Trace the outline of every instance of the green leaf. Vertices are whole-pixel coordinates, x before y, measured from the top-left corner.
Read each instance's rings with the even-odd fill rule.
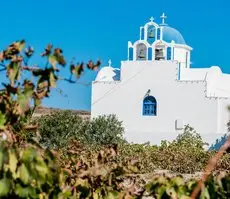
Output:
[[[9,155],[9,167],[14,176],[17,174],[15,173],[16,171],[18,161],[16,156],[15,153],[11,152]]]
[[[210,199],[210,197],[207,187],[204,187],[201,193],[200,198],[201,199]]]
[[[30,99],[31,99],[33,94],[33,90],[27,89],[26,91],[19,94],[18,95],[18,101],[21,111],[24,112],[27,110],[28,110],[29,106]]]
[[[0,182],[0,197],[7,196],[9,194],[11,185],[9,180],[7,179],[1,179]]]
[[[19,169],[19,176],[24,184],[29,184],[30,180],[30,175],[28,170],[25,165],[26,164],[22,164],[20,168]]]
[[[52,55],[51,54],[48,58],[49,63],[55,68],[55,67],[58,62],[56,56]]]
[[[4,159],[4,155],[2,149],[0,152],[0,170],[2,168]]]
[[[27,149],[23,152],[22,157],[23,162],[28,163],[28,164],[32,162],[37,155],[36,151],[34,150],[36,149],[30,148]]]
[[[118,198],[119,192],[115,191],[110,191],[106,197],[104,198],[109,199],[114,199]]]
[[[15,43],[15,44],[19,51],[20,51],[24,48],[25,44],[25,40],[22,40]]]
[[[56,85],[56,79],[57,79],[53,72],[51,72],[49,76],[50,87],[55,87]]]
[[[19,80],[20,76],[20,68],[19,70],[20,66],[20,62],[12,61],[7,67],[7,75],[9,78],[11,86],[15,86],[14,85],[16,79]]]
[[[32,186],[26,187],[22,187],[21,185],[17,184],[15,189],[15,193],[20,197],[23,198],[38,198],[35,188],[31,187]]]
[[[6,119],[4,113],[3,115],[1,111],[0,114],[0,129],[3,130],[5,129],[5,125]]]

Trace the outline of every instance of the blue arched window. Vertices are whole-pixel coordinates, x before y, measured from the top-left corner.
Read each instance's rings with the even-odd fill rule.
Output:
[[[148,116],[156,116],[157,114],[157,103],[156,99],[152,96],[148,96],[144,98],[143,103],[143,115]]]

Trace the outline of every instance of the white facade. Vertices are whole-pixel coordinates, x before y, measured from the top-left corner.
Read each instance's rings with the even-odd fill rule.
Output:
[[[227,132],[227,124],[229,117],[227,106],[230,104],[230,75],[222,73],[219,67],[201,68],[198,69],[190,68],[190,56],[192,48],[186,44],[182,36],[178,31],[164,23],[165,15],[162,18],[163,22],[159,25],[153,22],[153,17],[145,26],[140,28],[140,39],[134,43],[128,42],[128,61],[122,61],[120,69],[114,68],[110,65],[102,68],[99,72],[96,79],[92,85],[92,97],[91,114],[93,118],[101,115],[116,114],[121,121],[122,119],[125,130],[125,136],[128,141],[138,143],[150,142],[153,144],[159,144],[161,140],[173,140],[183,130],[184,126],[188,124],[196,129],[201,134],[205,141],[211,143]]]

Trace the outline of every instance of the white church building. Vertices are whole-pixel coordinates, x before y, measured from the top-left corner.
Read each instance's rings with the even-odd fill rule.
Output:
[[[94,117],[101,115],[115,114],[123,123],[125,130],[125,137],[129,142],[140,143],[149,142],[153,144],[160,144],[161,140],[171,140],[176,138],[178,134],[183,131],[184,126],[188,124],[201,134],[204,140],[211,143],[227,132],[227,124],[229,120],[229,115],[228,106],[230,103],[230,75],[222,73],[221,69],[217,66],[212,66],[209,68],[191,68],[190,56],[193,48],[187,44],[180,32],[165,23],[166,16],[163,13],[161,25],[154,22],[154,18],[140,28],[140,39],[133,43],[128,42],[128,57],[126,61],[122,61],[120,68],[115,68],[111,66],[111,61],[98,72],[96,79],[92,84],[91,116]]]

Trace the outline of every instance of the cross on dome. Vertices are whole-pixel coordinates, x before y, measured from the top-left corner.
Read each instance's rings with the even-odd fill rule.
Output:
[[[108,64],[111,68],[112,63],[111,59],[109,59]]]
[[[153,23],[154,19],[153,15],[150,19],[151,23],[152,21]]]
[[[162,19],[162,24],[165,24],[165,19],[167,19],[167,16],[165,14],[164,12],[160,18]]]

